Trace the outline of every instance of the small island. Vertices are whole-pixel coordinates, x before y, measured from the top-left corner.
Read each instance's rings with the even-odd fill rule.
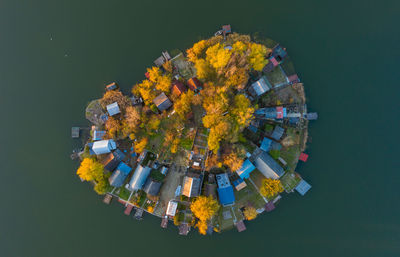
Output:
[[[230,25],[224,25],[213,37],[198,42],[184,52],[177,50],[165,51],[144,74],[144,80],[134,85],[129,92],[123,92],[117,83],[107,84],[103,97],[89,103],[84,114],[91,123],[91,127],[72,127],[72,137],[81,139],[81,146],[74,150],[71,158],[81,160],[77,173],[81,180],[93,184],[95,192],[104,196],[104,202],[109,204],[113,197],[125,207],[124,213],[140,220],[146,212],[161,218],[161,227],[166,228],[170,220],[177,227],[180,235],[187,235],[192,228],[196,228],[203,235],[226,231],[235,227],[240,232],[246,229],[245,222],[254,219],[262,213],[272,211],[285,193],[299,192],[302,196],[312,187],[295,171],[299,160],[306,162],[308,157],[305,151],[308,138],[308,122],[317,118],[317,113],[308,113],[304,88],[284,47],[270,39],[255,38],[232,32]]]

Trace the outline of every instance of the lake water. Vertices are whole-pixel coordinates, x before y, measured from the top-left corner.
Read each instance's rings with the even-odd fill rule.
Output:
[[[398,68],[400,64],[399,1],[380,1],[361,0],[345,1],[207,1],[42,1],[4,1],[0,2],[0,36],[1,130],[0,163],[1,167],[0,256],[97,256],[294,256],[299,257],[330,256],[391,257],[400,256],[399,153],[399,95]],[[140,223],[124,215],[120,204],[105,205],[87,184],[81,183],[75,174],[77,164],[69,158],[73,144],[69,134],[71,126],[88,124],[84,117],[84,109],[89,100],[101,96],[105,84],[116,80],[125,91],[142,78],[144,71],[163,50],[178,48],[185,49],[199,39],[209,37],[224,23],[230,23],[235,31],[242,33],[261,33],[280,42],[286,47],[305,86],[309,109],[319,113],[320,119],[309,126],[312,143],[308,145],[309,161],[299,166],[297,171],[314,186],[304,198],[295,193],[284,197],[277,209],[247,224],[247,231],[239,234],[235,230],[205,238],[192,231],[187,238],[178,236],[176,228],[160,229],[160,219],[147,216]]]

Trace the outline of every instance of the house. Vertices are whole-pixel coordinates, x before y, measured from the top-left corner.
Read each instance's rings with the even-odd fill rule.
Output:
[[[264,138],[261,144],[260,149],[266,152],[268,152],[271,146],[272,140],[268,138],[264,137]]]
[[[108,112],[110,116],[112,116],[120,113],[120,110],[117,102],[115,102],[106,106]]]
[[[95,141],[102,140],[104,136],[106,133],[106,131],[96,130],[94,130],[93,133],[93,141]]]
[[[191,78],[187,81],[187,83],[188,85],[191,90],[196,92],[202,89],[202,83],[195,77]]]
[[[231,33],[231,27],[228,23],[228,25],[223,25],[222,28],[223,33],[226,34]]]
[[[205,186],[204,191],[204,195],[208,197],[208,196],[212,196],[215,199],[217,199],[217,185],[214,183],[206,183]]]
[[[280,140],[283,135],[285,130],[283,130],[285,129],[279,126],[276,126],[274,129],[272,134],[271,137],[276,140]]]
[[[299,79],[297,74],[293,74],[293,75],[288,76],[288,80],[289,84],[292,84],[290,85],[297,83],[301,82],[300,81],[300,79]]]
[[[233,188],[230,183],[227,173],[217,174],[216,176],[218,187],[218,194],[220,203],[224,206],[232,205],[235,201],[235,197],[234,195]]]
[[[311,185],[310,185],[305,181],[302,179],[296,187],[295,190],[303,196],[311,189]]]
[[[116,149],[116,143],[114,140],[110,139],[111,140],[104,140],[96,141],[92,143],[89,143],[88,145],[90,149],[90,154],[94,154],[98,155],[108,153],[112,152],[111,151]]]
[[[106,158],[101,161],[101,162],[103,165],[105,170],[112,172],[125,157],[125,155],[121,150],[117,149],[113,152],[108,154]]]
[[[173,82],[172,91],[173,94],[177,96],[179,96],[183,93],[187,91],[187,89],[185,85],[181,82],[181,81],[177,80]]]
[[[261,78],[252,84],[249,88],[249,90],[250,94],[254,96],[254,97],[261,96],[272,88],[272,86],[268,80],[265,76],[262,76]]]
[[[195,177],[187,176],[185,176],[184,179],[183,184],[182,195],[189,197],[195,197],[199,195],[200,187],[200,179]]]
[[[129,174],[131,172],[132,168],[123,162],[120,162],[120,163],[116,169],[113,173],[109,178],[109,182],[111,186],[116,187],[121,187]]]
[[[274,179],[278,179],[284,174],[284,170],[268,153],[264,152],[263,152],[256,158],[255,163],[256,168],[265,176],[265,177]]]
[[[174,217],[175,216],[178,205],[178,203],[176,201],[170,200],[167,207],[166,215],[170,217]]]
[[[287,117],[287,111],[286,107],[278,106],[280,107],[276,107],[276,111],[277,115],[276,118],[278,119],[282,119]]]
[[[169,61],[171,58],[168,52],[166,51],[161,53],[163,54],[154,61],[154,62],[157,67],[158,67],[162,66],[165,62]]]
[[[145,184],[146,180],[150,173],[151,169],[150,167],[143,167],[143,166],[139,164],[136,169],[130,181],[127,189],[131,191],[136,191],[142,189],[143,185]]]
[[[161,94],[156,97],[153,101],[153,102],[157,107],[160,111],[162,111],[166,110],[173,105],[172,104],[172,103],[163,91]]]
[[[246,182],[241,178],[238,179],[233,182],[233,184],[235,187],[237,191],[239,191],[247,186]]]
[[[160,190],[162,184],[159,182],[152,180],[154,179],[148,178],[144,186],[143,191],[145,191],[148,195],[153,196],[157,196]]]
[[[106,88],[107,91],[110,91],[118,89],[118,85],[114,82],[112,83],[107,85]]]
[[[287,118],[287,108],[285,107],[280,106],[276,107],[262,108],[256,110],[255,113],[255,115],[261,118],[276,120],[280,120],[284,118]]]
[[[249,159],[246,159],[243,163],[240,169],[239,169],[235,172],[241,177],[239,178],[245,179],[249,178],[250,173],[255,169],[255,166],[251,163]]]

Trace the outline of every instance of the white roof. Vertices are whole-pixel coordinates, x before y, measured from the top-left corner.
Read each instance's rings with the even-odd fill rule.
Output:
[[[198,162],[194,162],[193,165],[195,166],[199,166],[201,164]]]
[[[169,201],[166,213],[166,215],[174,217],[172,216],[175,216],[178,205],[177,202],[173,201]]]
[[[102,154],[109,153],[113,150],[116,149],[116,144],[114,140],[110,139],[111,140],[105,140],[95,141],[93,144],[92,148],[93,152],[97,155]]]
[[[110,116],[116,115],[116,114],[120,113],[120,110],[117,102],[115,102],[113,103],[106,106],[108,107],[106,107],[108,112]]]

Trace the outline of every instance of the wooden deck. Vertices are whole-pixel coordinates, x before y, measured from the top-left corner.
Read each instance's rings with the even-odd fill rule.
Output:
[[[240,221],[236,223],[236,225],[238,232],[241,232],[246,230],[246,227],[243,221]]]
[[[131,212],[133,208],[133,205],[130,204],[129,203],[125,209],[124,214],[126,215],[130,215]]]
[[[143,210],[141,209],[136,209],[136,211],[134,217],[134,218],[138,220],[142,220],[143,212]]]
[[[168,224],[168,217],[163,217],[161,223],[161,227],[163,228],[167,228]]]
[[[103,200],[104,203],[106,204],[110,204],[112,199],[112,195],[108,194],[106,194]]]
[[[74,138],[79,138],[80,130],[80,128],[78,127],[72,127],[71,132],[71,137]]]

